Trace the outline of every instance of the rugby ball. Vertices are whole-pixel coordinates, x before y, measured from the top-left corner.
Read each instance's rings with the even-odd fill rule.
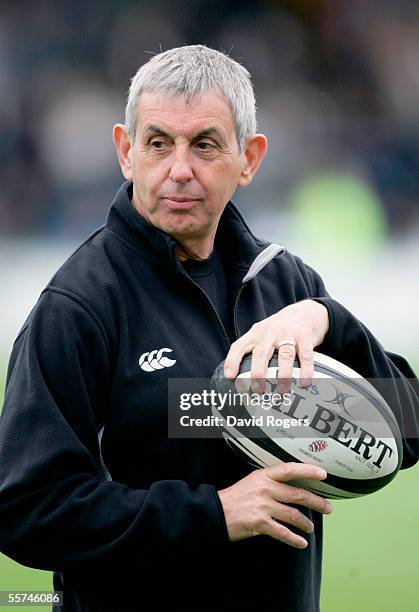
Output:
[[[314,373],[312,384],[307,388],[301,387],[299,361],[294,363],[290,392],[280,395],[276,389],[278,365],[277,356],[272,357],[268,365],[266,385],[264,393],[254,393],[251,381],[251,356],[246,356],[242,361],[239,373],[234,381],[224,378],[224,361],[217,366],[212,378],[211,387],[216,393],[229,396],[222,403],[222,410],[216,401],[212,405],[212,415],[222,416],[222,434],[228,444],[248,462],[255,467],[266,467],[283,462],[301,462],[314,464],[322,467],[329,473],[325,481],[302,480],[290,482],[326,498],[342,499],[358,497],[375,492],[385,486],[396,476],[402,461],[402,440],[400,430],[391,409],[382,396],[370,382],[341,362],[314,351]]]

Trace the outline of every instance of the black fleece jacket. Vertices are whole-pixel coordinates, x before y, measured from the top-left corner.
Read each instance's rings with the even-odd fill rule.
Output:
[[[316,526],[306,550],[297,550],[264,536],[230,544],[217,491],[244,477],[252,469],[231,451],[222,439],[169,439],[167,433],[167,382],[170,377],[209,378],[217,364],[227,355],[230,341],[214,308],[202,290],[185,274],[175,257],[175,240],[147,223],[131,206],[132,185],[125,182],[117,193],[105,225],[88,238],[55,275],[41,295],[16,339],[10,361],[4,407],[0,420],[0,550],[24,565],[54,571],[54,585],[64,592],[64,611],[245,610],[307,612],[318,611],[321,573],[322,521],[318,513],[304,510]],[[252,324],[301,299],[316,298],[329,309],[330,329],[319,351],[341,360],[366,377],[397,378],[414,376],[404,359],[386,352],[369,331],[342,306],[328,296],[320,276],[296,257],[280,249],[253,277],[242,283],[254,259],[269,245],[253,236],[235,207],[228,203],[215,237],[225,264],[234,307],[235,336],[245,333]],[[147,371],[139,367],[140,354],[165,347],[172,350],[173,367]],[[414,421],[418,412],[418,397],[406,379],[405,397],[395,397],[396,415],[401,424],[406,411]],[[405,440],[403,468],[418,460],[417,440]],[[104,424],[103,435],[98,441],[98,432]]]

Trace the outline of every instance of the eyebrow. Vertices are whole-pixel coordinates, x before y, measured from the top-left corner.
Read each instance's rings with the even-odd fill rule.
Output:
[[[192,134],[190,140],[197,140],[197,139],[209,136],[216,136],[223,141],[225,140],[222,134],[216,127],[210,127]],[[145,130],[145,133],[148,134],[148,133],[157,134],[169,138],[173,139],[173,136],[165,131],[159,127],[154,125],[148,125]]]

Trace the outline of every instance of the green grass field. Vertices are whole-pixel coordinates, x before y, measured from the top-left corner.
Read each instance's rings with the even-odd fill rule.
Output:
[[[334,502],[334,513],[325,519],[325,545],[322,594],[322,612],[415,612],[419,609],[419,465],[412,469],[401,472],[389,486],[374,495],[360,499]],[[0,591],[15,590],[52,590],[52,575],[48,572],[25,568],[0,554]],[[5,368],[0,368],[0,392],[3,399]],[[18,608],[6,606],[1,609],[12,612]],[[35,608],[19,606],[18,610],[29,611]]]

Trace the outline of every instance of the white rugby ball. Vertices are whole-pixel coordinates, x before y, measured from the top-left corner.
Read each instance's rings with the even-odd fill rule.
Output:
[[[229,399],[221,408],[213,403],[212,413],[223,419],[222,434],[229,445],[255,467],[266,467],[289,461],[315,464],[324,468],[329,473],[325,481],[301,480],[291,482],[326,498],[354,498],[375,492],[388,484],[399,471],[402,460],[402,438],[394,415],[385,400],[372,384],[344,364],[320,353],[314,352],[314,374],[312,383],[307,389],[300,386],[300,369],[297,359],[294,365],[290,394],[281,396],[276,390],[277,369],[277,355],[270,360],[267,373],[267,385],[263,394],[253,392],[250,379],[251,355],[243,359],[238,377],[234,381],[224,378],[224,361],[218,365],[212,378],[212,387],[218,393],[227,394]]]

